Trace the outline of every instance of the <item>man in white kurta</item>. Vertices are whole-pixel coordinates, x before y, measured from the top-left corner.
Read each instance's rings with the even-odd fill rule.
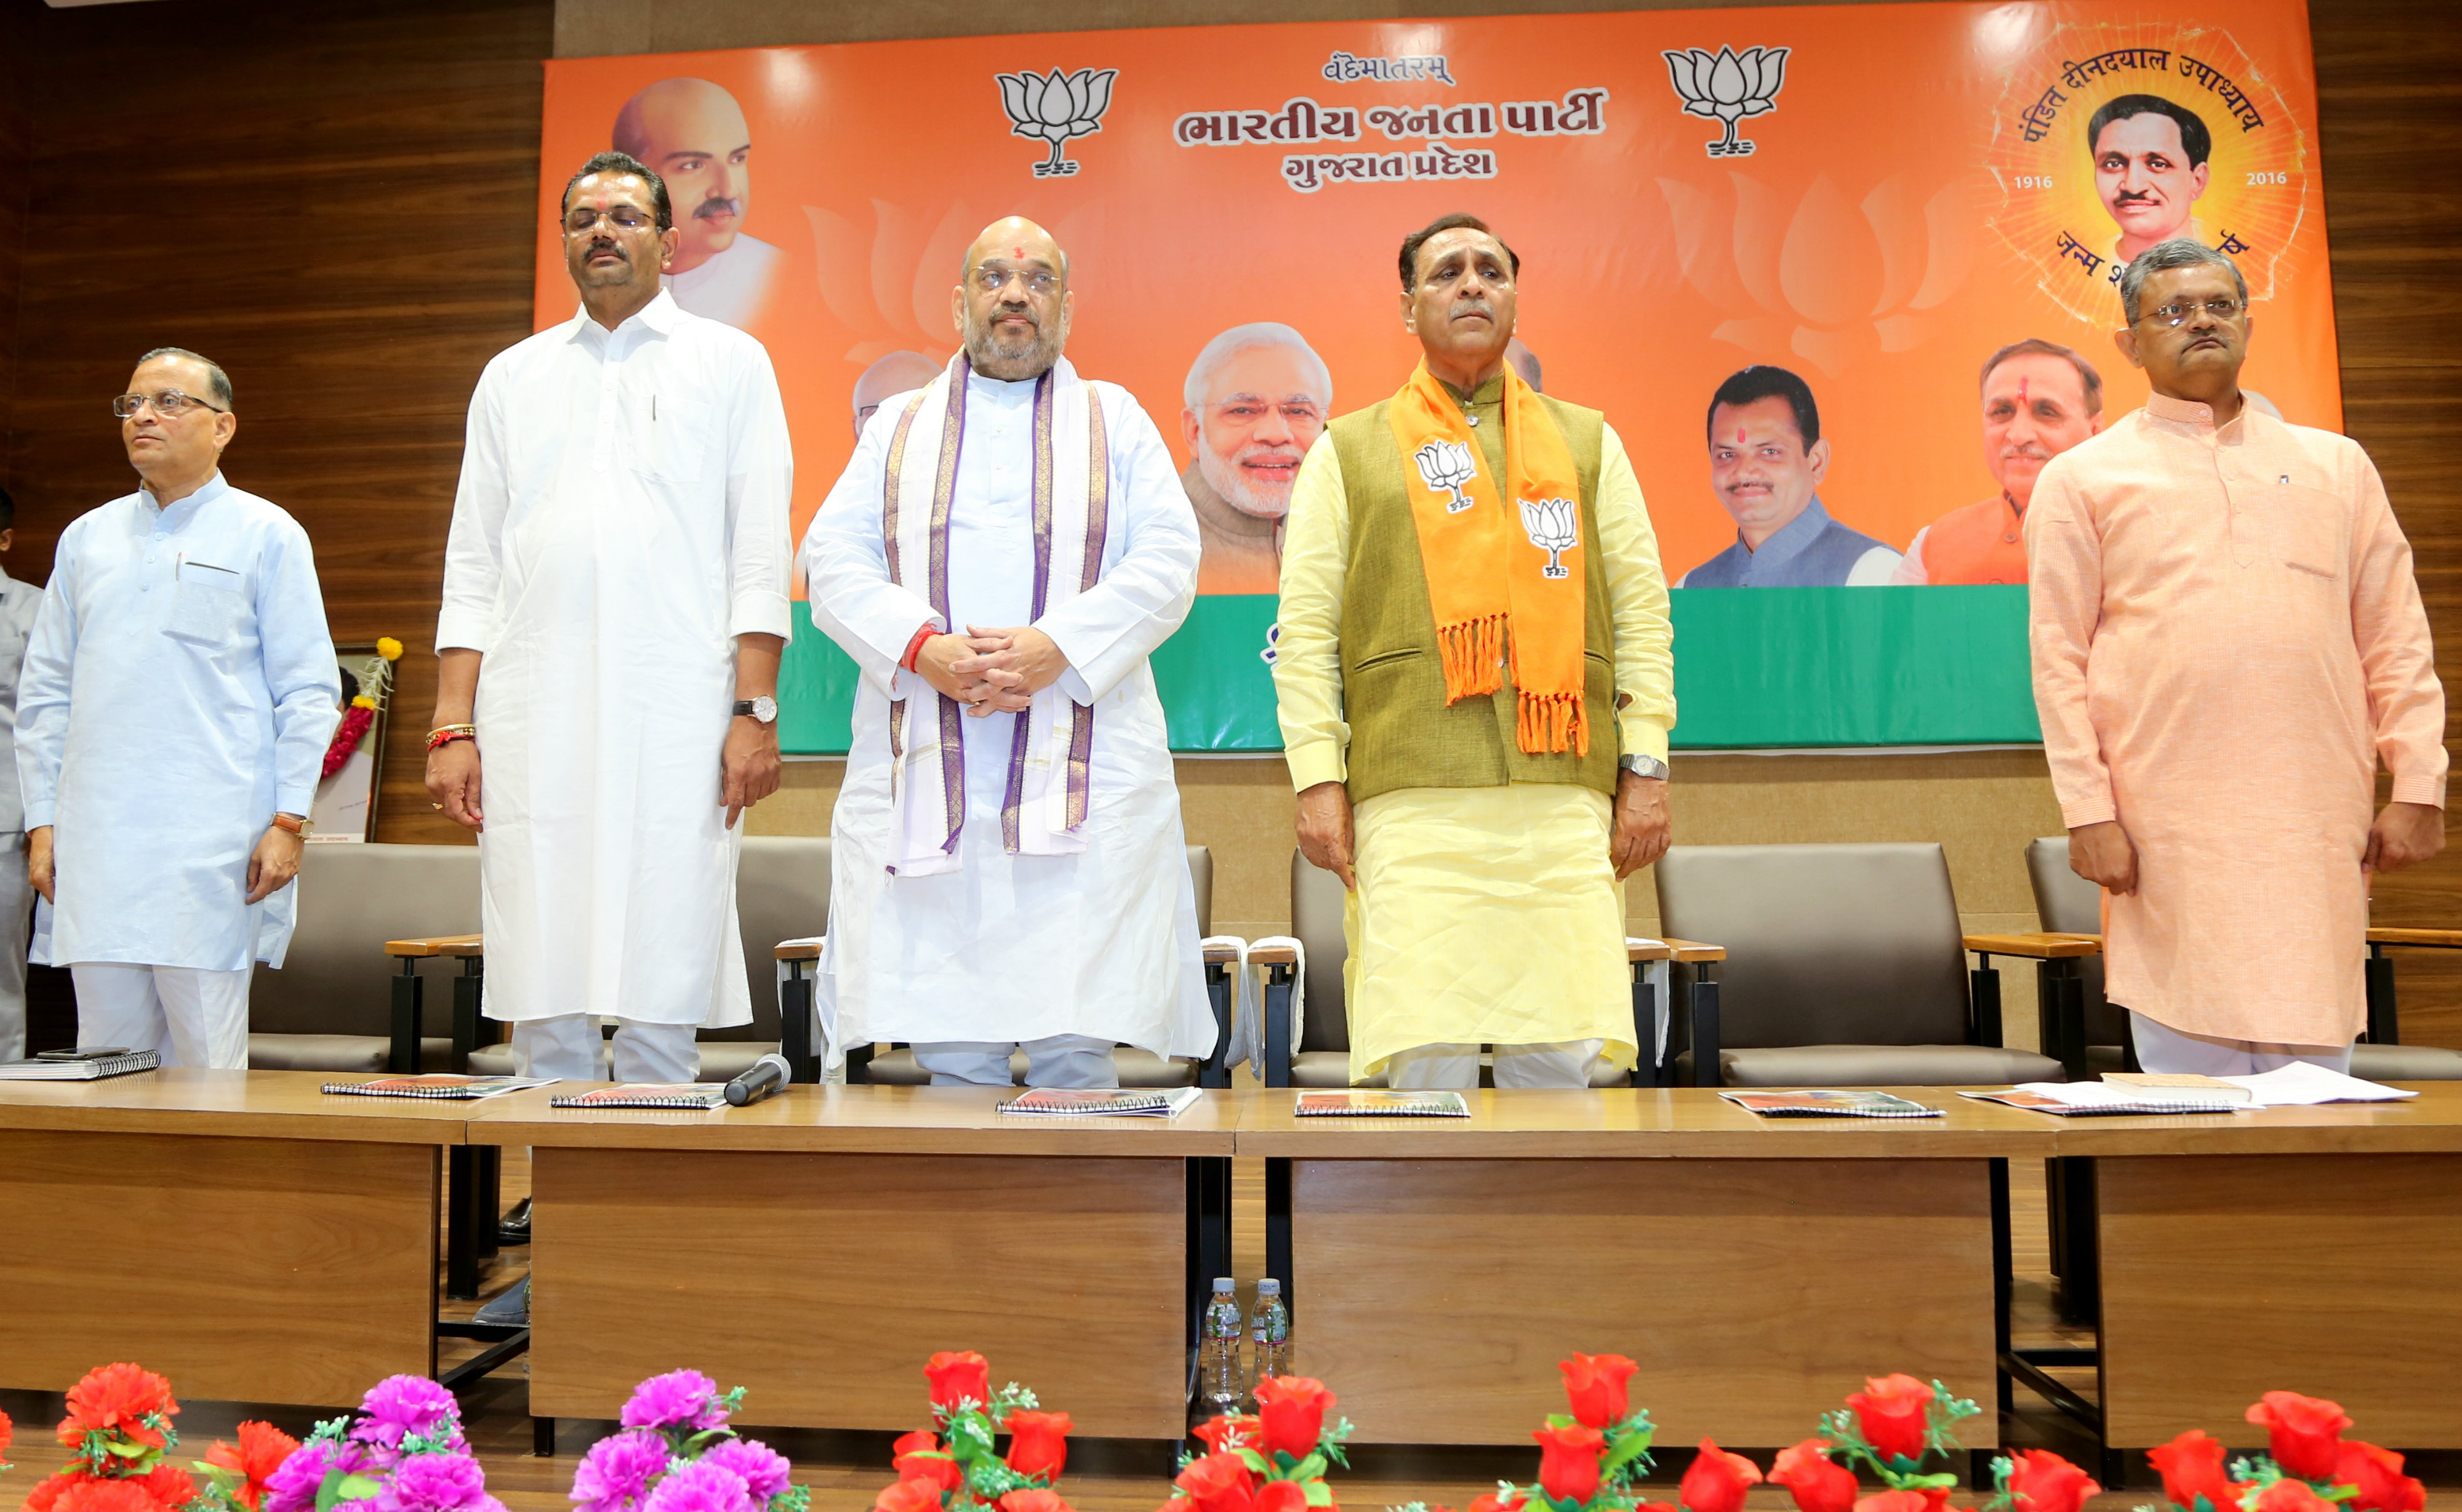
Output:
[[[999,222],[972,248],[952,307],[967,349],[926,388],[883,403],[805,540],[813,620],[860,664],[848,769],[833,816],[834,885],[821,991],[833,1005],[832,1061],[852,1043],[908,1042],[936,1084],[1008,1084],[1011,1048],[1024,1046],[1031,1086],[1113,1087],[1112,1046],[1126,1043],[1167,1057],[1208,1054],[1216,1033],[1203,987],[1195,903],[1164,719],[1147,659],[1188,614],[1200,548],[1196,522],[1159,433],[1128,392],[1082,378],[1059,354],[1067,330],[1066,259],[1037,227]]]
[[[449,538],[437,645],[445,659],[428,786],[450,816],[480,831],[486,1015],[512,1024],[516,1056],[526,1073],[586,1080],[599,1073],[600,1018],[616,1019],[612,1067],[618,1081],[688,1082],[698,1073],[695,1029],[750,1022],[734,902],[739,811],[775,788],[774,668],[788,627],[787,512],[792,468],[781,398],[767,352],[748,335],[683,312],[656,283],[660,244],[674,236],[654,174],[611,153],[568,188],[566,244],[585,305],[571,318],[506,350],[486,366],[471,403],[464,467]],[[745,788],[745,752],[766,752],[766,781]]]
[[[32,959],[70,968],[77,995],[79,1044],[158,1050],[165,1066],[246,1069],[248,988],[255,961],[281,965],[295,921],[299,844],[339,709],[337,672],[307,532],[274,504],[228,486],[217,464],[233,424],[227,378],[193,353],[153,353],[136,371],[121,428],[141,488],[80,516],[62,534],[21,672],[16,713],[17,771],[37,905]]]

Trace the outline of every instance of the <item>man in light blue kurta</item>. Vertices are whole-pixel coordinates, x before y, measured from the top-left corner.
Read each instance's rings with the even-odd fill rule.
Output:
[[[217,463],[234,429],[227,378],[193,353],[150,353],[118,404],[129,455],[144,486],[75,520],[62,534],[21,673],[17,709],[18,777],[28,830],[29,877],[39,895],[32,960],[71,967],[78,998],[79,1044],[158,1049],[165,1065],[246,1068],[248,986],[253,961],[281,965],[294,921],[298,857],[325,751],[338,717],[338,677],[307,534],[285,510],[226,483]]]

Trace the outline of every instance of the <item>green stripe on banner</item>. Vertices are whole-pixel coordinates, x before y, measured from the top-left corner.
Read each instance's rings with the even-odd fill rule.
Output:
[[[1671,594],[1677,648],[1678,749],[2015,744],[2040,742],[2026,654],[2026,590],[2020,586],[1989,587],[1684,590]],[[1266,651],[1277,601],[1273,595],[1210,595],[1199,597],[1186,623],[1151,659],[1175,750],[1269,753],[1282,748]],[[853,661],[817,631],[807,628],[788,648],[781,673],[781,745],[790,754],[839,755],[846,752],[856,672]]]

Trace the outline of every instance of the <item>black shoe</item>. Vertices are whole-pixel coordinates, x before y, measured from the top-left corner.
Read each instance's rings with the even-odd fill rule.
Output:
[[[472,1321],[485,1325],[508,1327],[528,1327],[529,1319],[529,1279],[526,1277],[513,1287],[478,1309]]]
[[[500,1220],[496,1238],[500,1246],[523,1245],[530,1242],[531,1229],[531,1200],[525,1198]]]

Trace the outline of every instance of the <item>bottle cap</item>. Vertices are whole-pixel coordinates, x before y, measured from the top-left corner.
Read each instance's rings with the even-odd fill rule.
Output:
[[[1258,1284],[1258,1292],[1260,1296],[1280,1296],[1283,1285],[1278,1278],[1262,1278]]]
[[[1234,1278],[1219,1277],[1213,1281],[1212,1287],[1213,1292],[1217,1294],[1232,1293],[1237,1289]]]

